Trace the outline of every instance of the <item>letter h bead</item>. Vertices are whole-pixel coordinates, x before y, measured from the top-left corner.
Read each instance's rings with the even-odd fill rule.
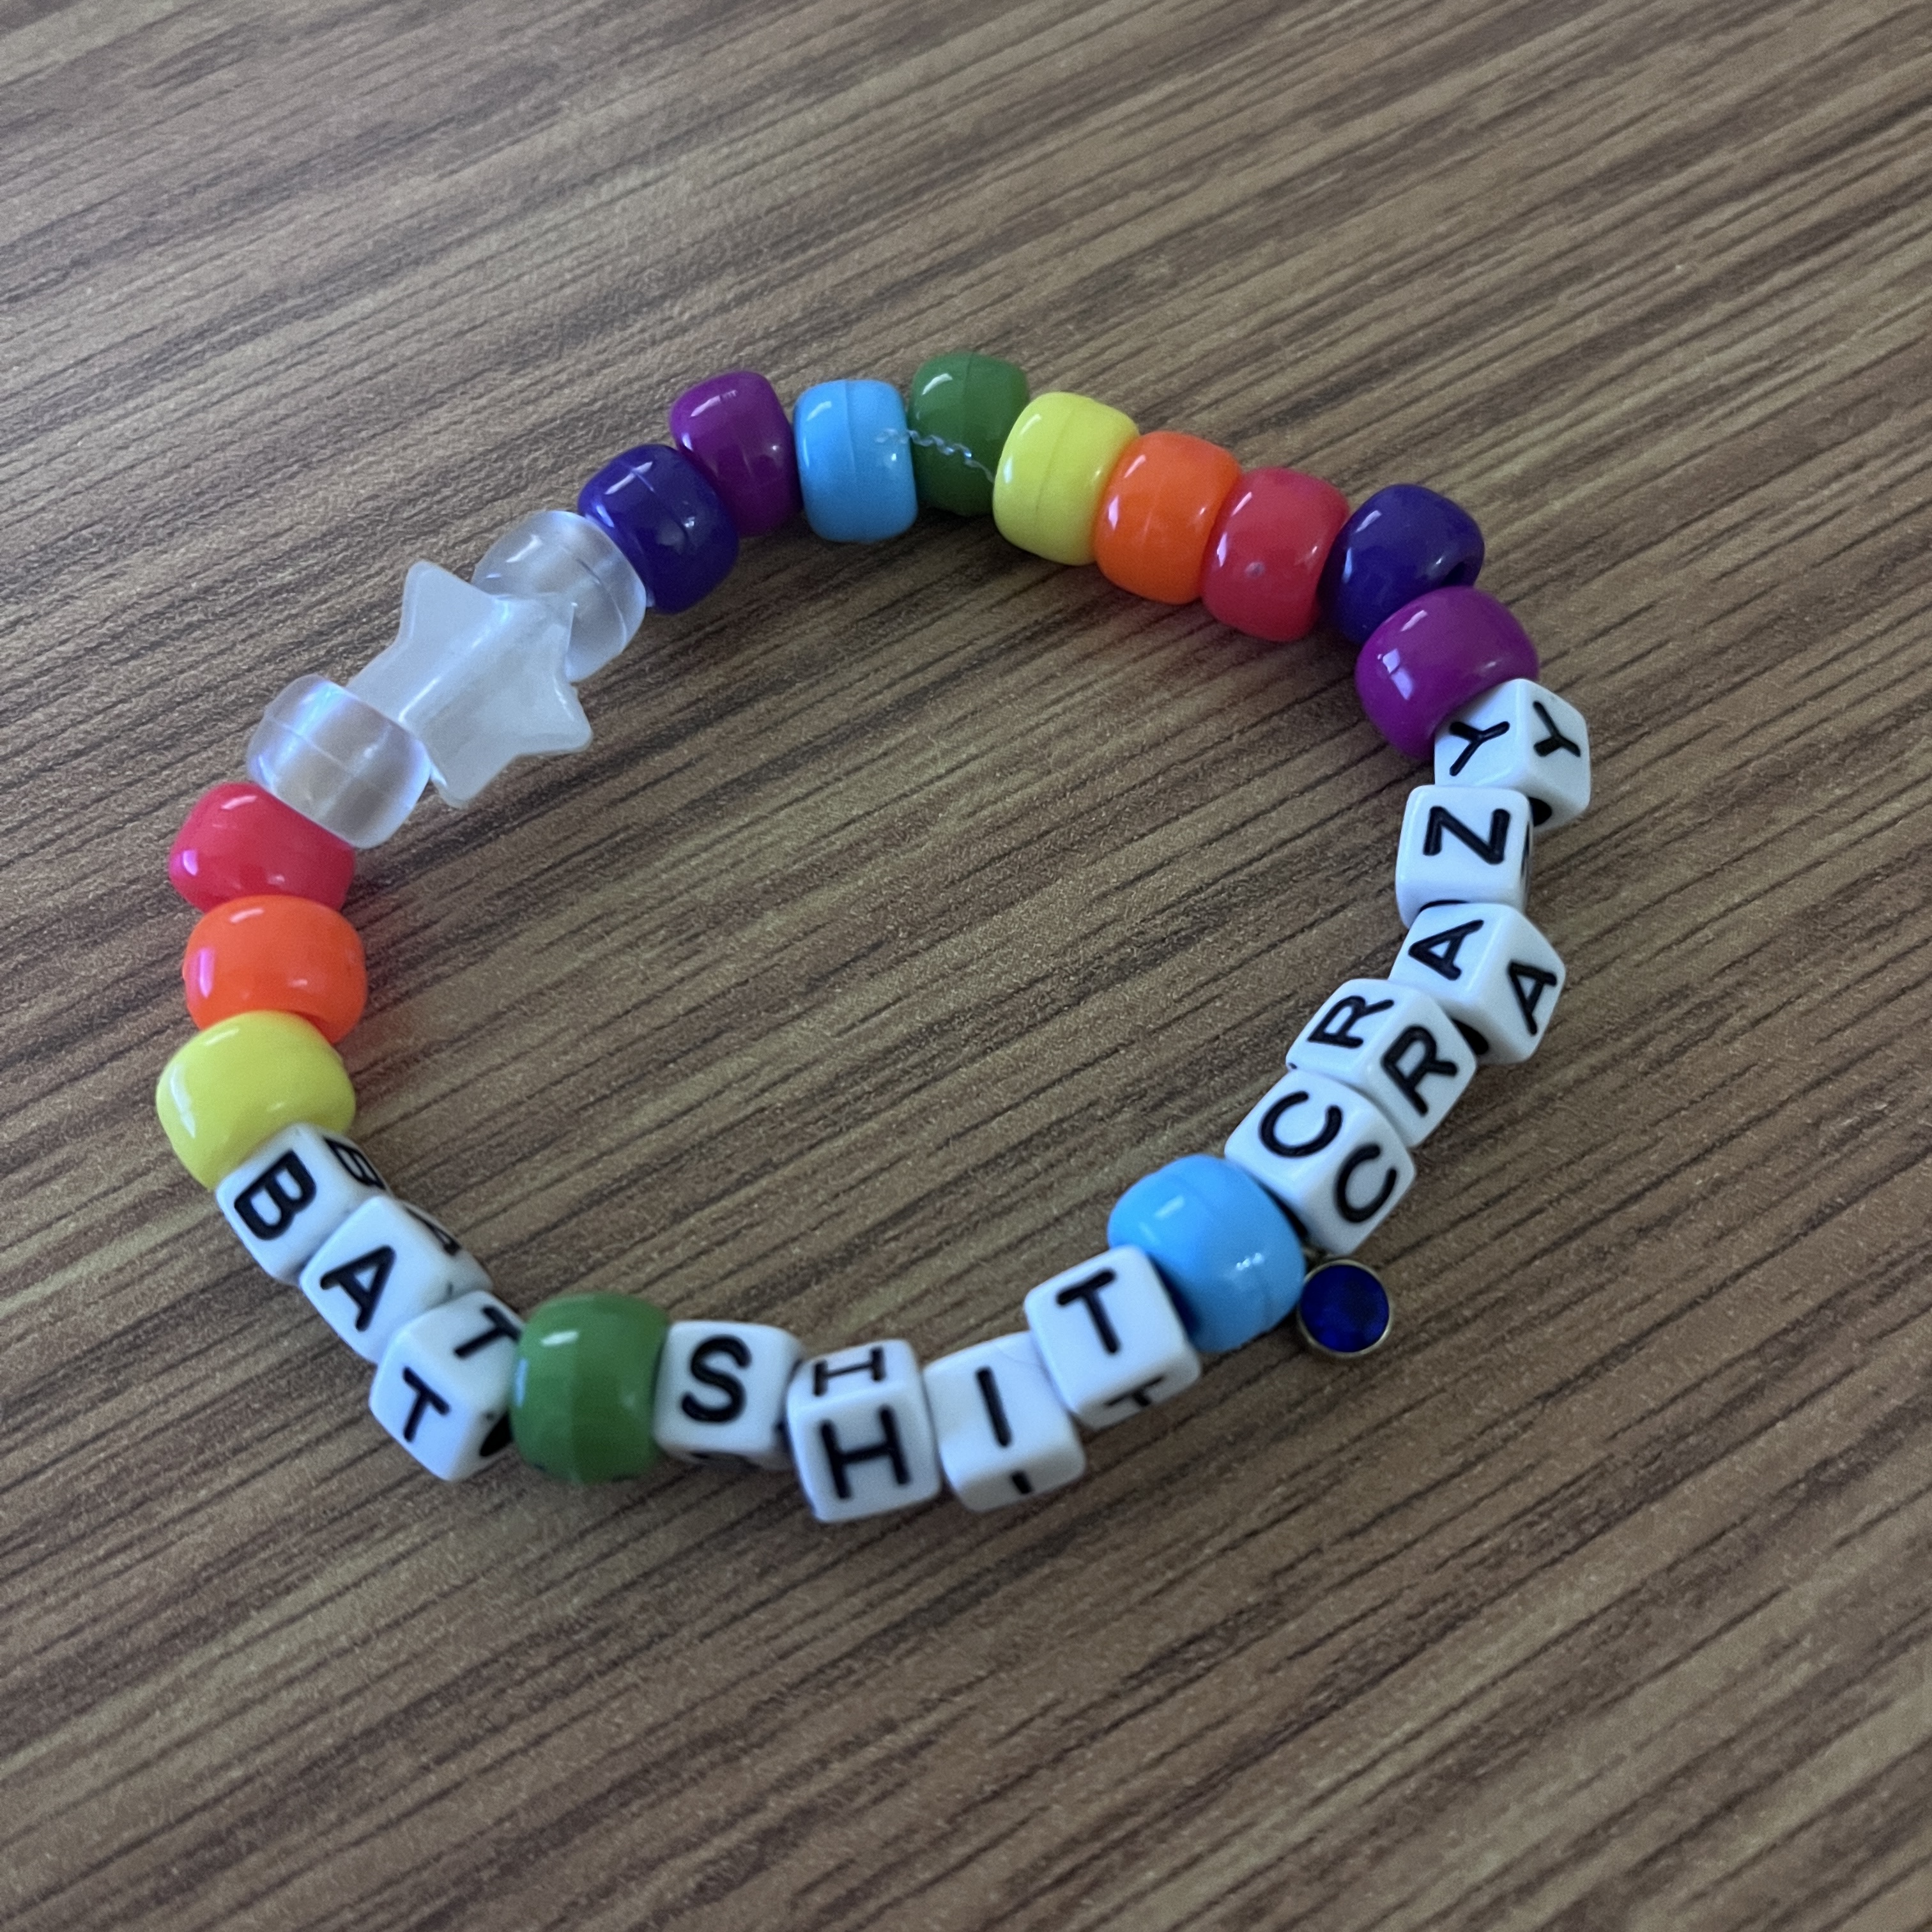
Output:
[[[886,1340],[804,1362],[794,1372],[786,1396],[786,1426],[800,1480],[812,1512],[822,1522],[852,1520],[924,1502],[938,1494],[941,1481],[932,1423],[916,1358],[904,1340]]]

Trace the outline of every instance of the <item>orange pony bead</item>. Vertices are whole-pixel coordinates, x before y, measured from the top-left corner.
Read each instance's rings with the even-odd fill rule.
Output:
[[[367,988],[364,951],[354,928],[338,911],[305,897],[264,894],[230,900],[206,914],[191,933],[182,964],[188,1007],[197,1028],[205,1029],[242,1012],[273,1011],[296,1015],[309,1022],[332,1044],[352,1028],[364,1009]]]
[[[1241,476],[1240,465],[1228,452],[1200,438],[1168,430],[1138,436],[1123,452],[1107,480],[1096,518],[1093,539],[1095,561],[1107,578],[1126,590],[1154,601],[1184,604],[1198,597],[1208,546],[1222,506]]]

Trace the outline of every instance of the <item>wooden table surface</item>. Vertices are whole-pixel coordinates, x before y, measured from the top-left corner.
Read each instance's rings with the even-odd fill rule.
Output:
[[[4,7],[4,1344],[0,1344],[0,1919],[9,1928],[1846,1928],[1932,1924],[1932,1274],[1928,1233],[1932,57],[1914,0],[372,4],[350,0],[76,0]],[[298,1294],[258,1274],[169,1155],[148,1094],[188,1030],[163,861],[182,816],[287,680],[346,676],[388,639],[404,571],[420,556],[466,573],[496,532],[662,434],[680,387],[721,367],[904,380],[927,356],[974,346],[1131,412],[1331,477],[1351,497],[1418,478],[1475,512],[1488,537],[1484,584],[1518,611],[1596,748],[1588,815],[1540,842],[1533,913],[1573,975],[1546,1050],[1482,1073],[1366,1255],[1385,1272],[1397,1328],[1372,1363],[1325,1363],[1284,1332],[1090,1444],[1076,1489],[1015,1511],[815,1525],[788,1478],[665,1468],[574,1492],[515,1464],[441,1486],[394,1448],[364,1408],[367,1376]],[[518,764],[473,809],[433,800],[364,860],[348,908],[371,962],[371,1008],[344,1049],[382,1166],[469,1238],[511,1303],[617,1289],[695,1313],[775,1322],[818,1347],[905,1336],[925,1358],[1014,1325],[1030,1285],[1104,1246],[1106,1216],[1138,1174],[1222,1141],[1322,994],[1392,956],[1393,848],[1417,778],[1364,720],[1336,637],[1270,647],[924,515],[875,548],[749,543],[729,582],[584,688],[596,735],[581,755]]]

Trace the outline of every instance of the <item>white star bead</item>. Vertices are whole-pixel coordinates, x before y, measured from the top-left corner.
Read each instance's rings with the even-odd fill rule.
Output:
[[[478,590],[431,562],[418,560],[406,573],[398,638],[350,682],[349,690],[419,739],[428,752],[437,789],[449,805],[466,805],[516,756],[579,750],[590,742],[591,729],[564,669],[574,607],[568,596],[500,597]]]

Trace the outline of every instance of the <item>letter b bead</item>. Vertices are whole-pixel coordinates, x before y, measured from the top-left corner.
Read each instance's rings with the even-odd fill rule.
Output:
[[[500,1457],[513,1442],[507,1409],[521,1324],[512,1312],[493,1295],[479,1290],[432,1308],[406,1323],[390,1337],[371,1384],[369,1408],[381,1425],[430,1473],[446,1480],[461,1480]]]
[[[784,1429],[787,1388],[802,1351],[796,1339],[781,1328],[754,1324],[682,1321],[670,1325],[662,1355],[655,1396],[652,1433],[664,1452],[685,1460],[736,1460],[764,1468],[783,1469],[791,1462]]]
[[[387,1193],[386,1184],[365,1154],[352,1142],[307,1123],[296,1123],[272,1136],[215,1187],[216,1202],[236,1234],[260,1266],[278,1281],[293,1284],[308,1260],[337,1228],[368,1201]]]
[[[806,1361],[794,1372],[787,1394],[786,1423],[801,1486],[815,1516],[826,1522],[856,1520],[923,1502],[939,1493],[940,1478],[932,1423],[916,1358],[903,1340],[886,1340]]]

